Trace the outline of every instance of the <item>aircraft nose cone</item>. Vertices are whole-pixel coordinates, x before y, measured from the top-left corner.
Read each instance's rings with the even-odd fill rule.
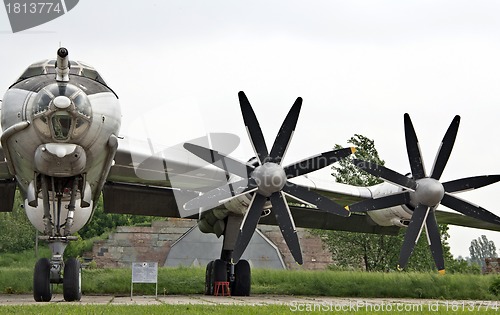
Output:
[[[264,163],[264,164],[256,168],[252,174],[252,178],[257,182],[258,188],[259,193],[267,197],[269,197],[273,193],[281,190],[284,186],[286,182],[287,178],[285,173],[282,167],[275,163]]]
[[[430,178],[424,178],[417,181],[418,186],[415,192],[415,198],[417,202],[426,206],[431,207],[439,204],[442,199],[444,195],[444,188],[442,184],[438,181],[434,179]]]

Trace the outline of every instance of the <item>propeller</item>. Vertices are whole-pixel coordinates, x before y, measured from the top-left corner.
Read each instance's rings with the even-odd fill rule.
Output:
[[[347,148],[325,152],[284,167],[282,161],[289,145],[297,123],[302,103],[302,98],[297,98],[285,119],[269,153],[258,121],[249,101],[243,91],[238,94],[243,119],[253,148],[256,156],[256,163],[252,164],[238,161],[214,150],[193,144],[187,143],[183,146],[189,151],[208,162],[228,172],[239,176],[243,179],[222,186],[191,200],[183,206],[187,210],[202,208],[208,210],[242,194],[251,194],[251,201],[240,226],[240,230],[232,256],[232,263],[238,262],[249,242],[257,226],[266,202],[270,201],[274,215],[287,245],[295,260],[299,264],[303,263],[302,255],[294,221],[287,203],[285,195],[315,206],[324,211],[346,217],[351,214],[348,210],[327,198],[316,193],[304,187],[291,183],[288,179],[315,171],[332,164],[354,153],[355,148]]]
[[[449,158],[456,138],[460,121],[460,116],[455,116],[444,136],[436,157],[430,176],[427,176],[424,166],[417,137],[409,115],[405,113],[404,120],[406,145],[412,176],[410,178],[380,165],[355,159],[354,162],[357,167],[371,174],[403,188],[401,192],[373,199],[365,200],[350,206],[349,210],[353,212],[364,212],[406,204],[414,206],[413,214],[404,237],[403,245],[400,252],[398,269],[402,269],[406,266],[421,233],[424,227],[426,228],[430,249],[439,273],[444,274],[445,270],[441,238],[434,212],[438,205],[442,204],[462,214],[491,223],[500,224],[500,218],[487,210],[452,195],[452,193],[479,188],[500,181],[500,175],[480,176],[459,179],[443,183],[439,182],[441,176]]]

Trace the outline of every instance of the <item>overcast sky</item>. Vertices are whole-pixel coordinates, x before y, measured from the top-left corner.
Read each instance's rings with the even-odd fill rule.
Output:
[[[330,149],[336,144],[347,145],[346,140],[358,133],[373,139],[386,166],[402,173],[410,172],[404,141],[403,114],[407,112],[411,115],[420,143],[426,165],[430,169],[441,140],[454,115],[459,114],[462,120],[453,152],[442,177],[443,181],[478,175],[499,174],[500,149],[497,145],[500,96],[500,3],[493,1],[331,1],[143,1],[137,2],[84,0],[64,16],[33,29],[12,34],[5,10],[0,9],[0,90],[6,90],[28,65],[40,59],[53,58],[60,43],[69,49],[70,58],[87,62],[95,67],[119,96],[123,107],[123,134],[137,137],[152,136],[156,142],[171,145],[200,136],[209,131],[233,133],[241,137],[241,146],[233,153],[236,158],[246,160],[253,154],[244,129],[237,97],[237,91],[245,91],[258,117],[267,142],[271,146],[279,126],[296,97],[301,96],[304,101],[296,131],[284,162],[292,162]],[[468,256],[470,241],[484,233],[500,247],[500,233],[452,227],[450,243],[454,255]],[[459,195],[500,215],[499,184]]]

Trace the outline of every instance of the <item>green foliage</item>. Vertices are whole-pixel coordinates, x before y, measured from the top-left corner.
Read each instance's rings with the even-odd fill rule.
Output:
[[[353,159],[360,159],[364,161],[373,162],[379,165],[384,165],[385,162],[380,158],[376,149],[374,140],[368,138],[360,134],[356,134],[347,141],[347,142],[355,147],[357,151],[350,157],[342,160],[337,163],[337,165],[332,166],[333,173],[332,174],[335,178],[337,182],[357,186],[370,186],[383,182],[380,179],[365,172],[354,166]],[[334,149],[340,149],[343,147],[337,144],[334,147]]]
[[[483,268],[485,267],[485,258],[494,258],[499,256],[496,251],[496,247],[493,241],[489,241],[485,235],[482,235],[480,238],[472,240],[469,248],[470,256],[471,261],[478,264]]]
[[[94,242],[106,239],[108,238],[109,234],[108,232],[104,232],[102,235],[90,238],[91,239],[82,239],[82,237],[78,235],[78,240],[70,242],[66,248],[64,255],[65,259],[72,257],[82,257],[87,252],[93,251],[92,250]]]
[[[500,276],[498,276],[492,279],[491,284],[489,287],[489,292],[490,292],[494,295],[500,297]]]
[[[2,253],[0,256],[0,267],[5,267],[28,268],[33,268],[36,262],[37,258],[35,254],[35,249],[29,249],[21,252],[9,253]],[[49,248],[45,245],[39,247],[38,252],[38,258],[46,257],[50,257],[51,253]]]
[[[21,206],[23,204],[21,195],[20,195],[19,191],[16,191],[14,206],[12,212],[4,213],[0,213],[0,253],[11,252],[19,252],[28,249],[34,248],[36,231],[28,219],[24,210]]]
[[[79,231],[79,235],[83,239],[88,239],[99,236],[114,229],[118,226],[127,226],[139,224],[150,223],[154,217],[134,215],[120,214],[105,213],[103,207],[103,201],[101,196],[92,216],[91,220]]]
[[[476,263],[469,261],[466,260],[459,257],[458,259],[454,259],[448,260],[446,262],[446,271],[449,273],[453,273],[474,274],[481,274],[481,270],[482,272],[481,266]]]
[[[315,230],[314,233],[320,235],[332,253],[332,258],[341,269],[346,270],[387,271],[392,271],[396,270],[399,257],[399,253],[403,243],[405,230],[402,228],[397,236],[380,235],[339,231],[321,230]],[[427,240],[425,235],[421,235],[410,260],[406,268],[409,271],[432,271],[436,269],[431,253],[428,247]],[[442,238],[444,254],[447,265],[454,266],[454,261],[451,255],[449,246],[447,242],[448,236],[448,227],[445,225],[440,225],[440,231]],[[469,271],[474,273],[473,269],[461,268],[458,266],[450,268],[449,272]]]

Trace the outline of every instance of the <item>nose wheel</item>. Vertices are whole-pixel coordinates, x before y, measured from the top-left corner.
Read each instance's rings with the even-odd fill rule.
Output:
[[[82,293],[81,290],[81,264],[76,258],[71,258],[67,260],[64,266],[64,274],[62,280],[60,277],[55,266],[51,265],[50,259],[42,258],[37,261],[34,269],[33,286],[34,300],[37,302],[49,302],[52,298],[52,283],[63,283],[63,296],[65,301],[80,301]],[[51,275],[58,275],[56,279],[51,279]]]
[[[66,261],[64,269],[63,290],[64,300],[69,301],[80,301],[82,293],[81,292],[81,263],[75,258],[71,258]]]
[[[50,281],[50,274],[51,266],[50,261],[46,258],[41,258],[36,262],[34,270],[33,286],[34,300],[37,302],[49,302],[52,297],[52,287]]]

